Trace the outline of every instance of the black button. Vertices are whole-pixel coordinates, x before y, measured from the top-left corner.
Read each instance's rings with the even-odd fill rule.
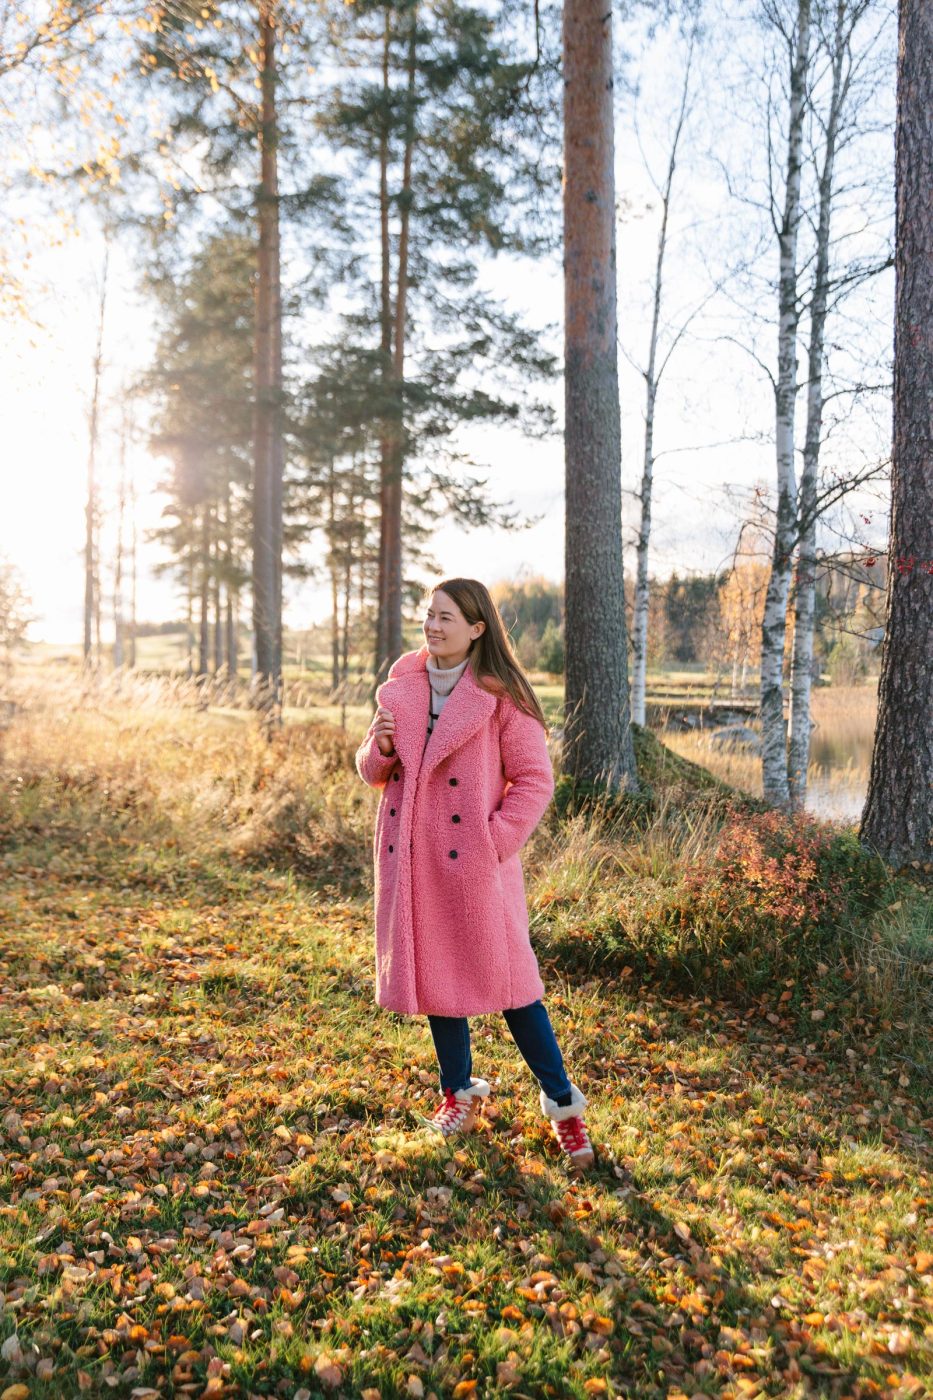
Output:
[[[393,852],[394,848],[392,844],[391,843],[388,847],[389,853]]]
[[[452,822],[459,823],[461,819],[458,814],[453,814],[451,818]]]
[[[449,785],[456,786],[459,780],[455,777],[451,777],[449,780]]]
[[[393,816],[397,813],[395,808],[390,808],[390,815]]]
[[[456,850],[450,850],[449,854],[451,858],[457,858],[458,854]]]
[[[400,776],[398,772],[395,772],[393,775],[394,780],[398,782]]]

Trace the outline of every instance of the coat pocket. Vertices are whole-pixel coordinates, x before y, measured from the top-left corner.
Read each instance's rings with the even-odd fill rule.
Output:
[[[501,864],[501,858],[493,840],[489,818],[487,817],[484,822],[485,830],[485,835],[487,846],[493,858],[497,864]]]

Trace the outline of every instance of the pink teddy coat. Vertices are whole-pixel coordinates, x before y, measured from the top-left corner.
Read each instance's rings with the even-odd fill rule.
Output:
[[[400,1013],[469,1016],[525,1006],[543,996],[544,987],[529,937],[524,877],[519,852],[541,818],[554,792],[554,778],[544,731],[538,720],[522,711],[508,695],[496,697],[477,683],[469,663],[445,702],[426,746],[431,686],[426,667],[427,645],[398,657],[376,694],[377,702],[392,711],[395,720],[394,755],[386,758],[380,751],[373,732],[375,717],[354,759],[361,779],[381,792],[374,833],[376,1004]]]

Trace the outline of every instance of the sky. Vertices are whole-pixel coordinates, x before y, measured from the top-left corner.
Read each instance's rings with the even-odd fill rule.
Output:
[[[677,177],[665,292],[666,344],[693,309],[701,308],[680,340],[663,383],[658,407],[651,569],[658,576],[719,568],[728,563],[752,488],[773,483],[773,395],[763,366],[777,357],[772,295],[729,274],[762,222],[747,201],[760,195],[760,138],[736,97],[753,43],[746,34],[744,56],[713,46],[696,74],[697,105]],[[0,553],[20,568],[37,615],[30,637],[62,645],[80,640],[83,597],[83,519],[88,449],[88,420],[103,244],[88,217],[78,233],[34,252],[29,271],[31,317],[8,322],[0,349],[0,409],[4,421]],[[658,176],[666,159],[666,132],[677,104],[682,50],[664,37],[646,46],[632,72],[643,84],[638,99],[628,90],[617,98],[617,193],[624,202],[617,233],[625,569],[633,569],[643,437],[644,384],[638,368],[646,359],[659,210],[641,148]],[[478,576],[489,584],[536,574],[559,582],[563,575],[563,446],[560,437],[532,442],[505,428],[464,433],[459,443],[487,465],[491,496],[540,521],[519,533],[440,524],[430,545],[442,573]],[[112,534],[117,466],[114,435],[121,388],[150,362],[158,326],[125,247],[111,250],[104,341],[104,402],[109,430],[98,467]],[[140,442],[128,448],[128,462],[136,483],[140,537],[139,619],[157,622],[179,614],[171,582],[156,572],[162,555],[145,537],[166,504],[156,489],[166,466]],[[558,260],[535,265],[501,257],[483,264],[483,283],[536,324],[556,327],[552,347],[559,352],[564,289]],[[844,384],[851,361],[890,359],[893,274],[885,273],[853,301],[836,325],[836,361]],[[832,406],[827,456],[843,469],[887,453],[890,445],[890,399],[883,392],[862,403],[843,394]],[[285,624],[300,629],[326,620],[330,610],[329,585],[287,584]],[[883,493],[851,502],[844,518],[868,518],[862,543],[881,549],[885,536]],[[887,138],[882,134],[874,153],[878,182],[889,178]],[[770,277],[777,255],[765,239],[757,274]],[[856,230],[865,211],[856,198],[839,215]],[[720,165],[726,156],[743,197],[729,196]],[[559,413],[563,407],[560,381],[547,392]]]

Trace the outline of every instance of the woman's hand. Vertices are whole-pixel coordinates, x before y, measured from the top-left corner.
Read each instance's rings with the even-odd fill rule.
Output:
[[[395,721],[393,713],[380,704],[377,708],[372,727],[380,752],[387,757],[393,756],[395,752],[394,743]]]

